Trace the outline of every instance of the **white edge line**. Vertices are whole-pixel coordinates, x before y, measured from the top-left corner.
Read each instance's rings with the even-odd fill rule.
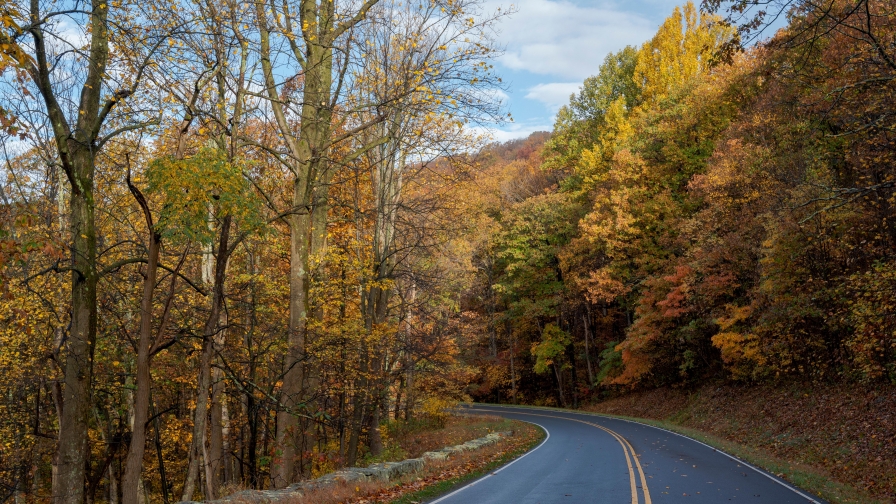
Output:
[[[664,431],[689,440],[711,449],[749,468],[806,499],[811,503],[816,504],[823,504],[823,503],[804,493],[797,488],[761,469],[745,461],[722,450],[685,435],[660,427],[644,423],[626,419],[589,412],[580,412],[557,409],[550,409],[533,407],[529,408],[516,406],[519,409],[536,409],[544,411],[564,412],[574,414],[588,416],[594,416],[612,420],[617,420]],[[494,406],[501,407],[499,404]],[[493,406],[487,405],[483,404],[483,406]]]
[[[679,436],[704,446],[731,459],[732,460],[749,468],[797,494],[814,504],[822,504],[821,502],[804,493],[797,488],[774,476],[768,472],[724,451],[690,437],[667,429],[629,420],[621,419],[616,419],[627,422],[650,427]],[[615,418],[601,415],[594,415],[609,419]]]
[[[456,490],[433,501],[430,501],[429,504],[436,504],[457,494],[468,488],[473,486],[482,481],[506,469],[537,450],[547,442],[550,437],[550,432],[543,426],[534,422],[523,420],[525,422],[533,424],[543,429],[546,434],[545,438],[538,446],[498,469],[489,473],[466,485]]]

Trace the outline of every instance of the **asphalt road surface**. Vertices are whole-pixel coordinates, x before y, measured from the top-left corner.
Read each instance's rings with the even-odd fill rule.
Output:
[[[822,500],[776,477],[699,442],[664,430],[632,422],[592,415],[561,411],[481,405],[475,405],[465,410],[470,413],[483,413],[521,420],[539,425],[549,433],[543,443],[525,455],[486,476],[435,500],[430,504],[551,504],[555,503],[660,504],[670,503],[709,504],[733,503],[766,504],[786,504],[825,503]]]

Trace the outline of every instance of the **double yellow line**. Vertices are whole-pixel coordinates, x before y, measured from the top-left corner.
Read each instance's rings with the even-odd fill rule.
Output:
[[[623,449],[628,467],[631,491],[632,497],[631,504],[639,504],[635,473],[635,466],[641,483],[641,489],[644,496],[644,504],[652,504],[645,475],[636,453],[630,443],[623,437],[612,430],[598,424],[582,420],[558,416],[514,411],[492,410],[477,408],[471,411],[479,411],[501,413],[510,413],[534,416],[553,418],[576,422],[595,427],[608,433],[616,439]]]

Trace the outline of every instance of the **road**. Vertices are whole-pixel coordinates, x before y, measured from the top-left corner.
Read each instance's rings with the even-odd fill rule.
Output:
[[[700,503],[800,504],[825,502],[778,478],[694,440],[660,429],[628,421],[572,412],[483,405],[475,405],[464,410],[469,413],[489,414],[521,420],[539,425],[549,433],[543,443],[522,457],[474,482],[434,500],[430,504],[524,504],[581,503],[633,504]]]

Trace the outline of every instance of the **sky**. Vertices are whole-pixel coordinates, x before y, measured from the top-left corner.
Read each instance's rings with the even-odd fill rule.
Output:
[[[556,111],[579,89],[585,78],[595,74],[606,55],[629,45],[639,45],[652,37],[664,19],[669,16],[676,5],[684,4],[685,0],[634,0],[624,1],[574,0],[485,0],[486,9],[515,7],[516,13],[501,22],[496,40],[505,50],[495,65],[498,74],[507,85],[505,103],[514,120],[510,123],[496,126],[491,133],[497,142],[526,136],[535,131],[551,131]]]

